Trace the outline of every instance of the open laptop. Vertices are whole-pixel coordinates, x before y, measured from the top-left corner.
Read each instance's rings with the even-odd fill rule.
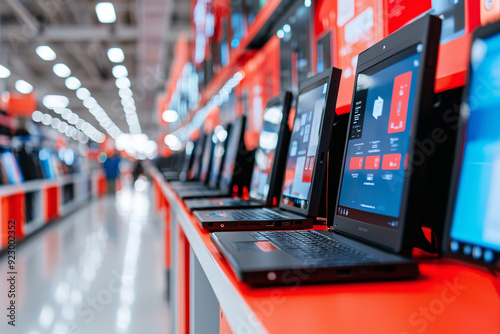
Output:
[[[209,162],[207,163],[207,158],[204,151],[204,160],[201,167],[200,176],[200,182],[193,182],[182,187],[183,188],[177,191],[177,192],[181,197],[183,193],[193,191],[202,191],[217,187],[221,170],[222,164],[227,146],[227,136],[232,126],[229,123],[225,128],[219,125],[214,129],[210,138],[206,138],[212,143],[206,145],[211,145]]]
[[[170,183],[171,187],[177,192],[186,190],[191,189],[203,187],[208,183],[208,174],[211,167],[214,147],[214,144],[212,140],[213,132],[206,134],[202,149],[201,148],[202,153],[199,165],[198,179],[191,182],[174,182]]]
[[[297,97],[295,118],[289,146],[283,184],[280,199],[279,208],[275,209],[266,208],[254,209],[195,211],[195,215],[199,220],[203,228],[211,230],[285,229],[311,228],[318,213],[320,200],[325,179],[327,154],[332,133],[336,102],[341,73],[339,69],[331,68],[307,80],[302,83]]]
[[[413,229],[406,225],[407,218],[404,212],[408,204],[408,183],[411,179],[404,168],[404,157],[415,149],[414,134],[432,100],[437,52],[439,43],[441,20],[432,16],[425,16],[391,35],[360,54],[358,60],[355,87],[350,115],[349,132],[344,153],[342,177],[336,202],[333,229],[328,231],[297,231],[212,233],[212,240],[221,252],[240,279],[254,285],[286,284],[290,282],[348,281],[405,278],[415,278],[418,274],[418,265],[405,255],[411,250],[407,243]]]
[[[500,74],[498,64],[500,60],[500,21],[477,29],[473,34],[468,83],[464,90],[462,107],[460,112],[459,131],[456,149],[456,160],[448,215],[448,222],[443,245],[445,254],[455,259],[483,267],[497,274],[500,273],[500,135],[499,127],[500,121]]]
[[[273,201],[278,198],[280,193],[284,167],[290,136],[290,131],[288,123],[288,118],[292,97],[291,92],[285,92],[268,101],[263,117],[263,125],[259,140],[259,145],[255,153],[255,159],[249,191],[249,199],[231,198],[209,198],[189,199],[185,201],[185,205],[192,210],[223,208],[266,207],[273,207]]]
[[[228,130],[227,138],[225,138],[225,149],[221,151],[222,155],[216,155],[214,150],[211,158],[212,162],[210,165],[211,176],[208,187],[192,188],[176,192],[183,199],[206,197],[219,197],[230,196],[232,192],[233,181],[235,168],[238,162],[238,156],[240,151],[244,151],[244,142],[245,116],[239,116]],[[206,176],[203,171],[201,176],[204,180]],[[214,131],[214,136],[217,136],[216,131]],[[202,169],[206,166],[203,162]]]

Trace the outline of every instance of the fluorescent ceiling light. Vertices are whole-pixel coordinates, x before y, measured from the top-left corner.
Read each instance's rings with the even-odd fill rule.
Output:
[[[36,49],[36,52],[40,58],[46,61],[52,61],[56,59],[56,55],[54,51],[48,46],[44,45],[40,46],[39,45]]]
[[[128,71],[126,67],[123,65],[117,65],[113,67],[112,72],[113,76],[116,78],[126,77],[128,75]]]
[[[112,47],[114,48],[110,48],[107,53],[108,57],[111,62],[118,63],[123,62],[125,58],[122,49],[117,47]]]
[[[101,2],[96,5],[95,8],[98,19],[101,23],[114,23],[116,20],[116,16],[113,4],[109,2]]]
[[[91,96],[91,95],[90,91],[86,88],[85,87],[81,87],[77,89],[76,92],[77,97],[81,100],[83,100]]]
[[[65,78],[69,77],[71,75],[71,71],[68,66],[62,63],[58,63],[53,66],[53,71],[58,77]]]
[[[120,89],[123,89],[130,88],[131,84],[130,80],[129,79],[125,77],[122,77],[115,80],[115,82],[116,86]]]
[[[69,100],[67,97],[60,95],[45,95],[42,100],[43,105],[47,108],[51,109],[58,108],[66,108],[69,104]]]
[[[15,84],[15,88],[21,93],[24,94],[28,94],[32,92],[33,90],[33,86],[27,82],[23,80],[17,80]]]
[[[69,77],[65,80],[65,84],[67,88],[71,90],[75,90],[81,87],[81,82],[75,77]]]
[[[8,78],[11,74],[10,70],[5,67],[1,65],[0,66],[0,78],[5,79],[3,78]]]
[[[84,106],[89,109],[97,105],[97,101],[92,97],[88,96],[90,97],[86,97],[83,101]]]
[[[165,122],[170,123],[175,122],[178,120],[179,116],[176,110],[165,110],[162,114],[162,118]]]

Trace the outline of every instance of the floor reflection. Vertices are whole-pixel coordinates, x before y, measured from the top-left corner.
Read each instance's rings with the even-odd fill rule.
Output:
[[[151,204],[150,184],[142,179],[123,189],[114,196],[109,196],[96,200],[29,239],[17,247],[18,290],[16,327],[7,326],[6,320],[0,321],[0,333],[46,334],[93,333],[168,333],[168,309],[164,296],[164,281],[161,223]],[[2,274],[0,305],[3,310],[7,299],[6,274]],[[0,258],[0,268],[6,268],[6,255]]]

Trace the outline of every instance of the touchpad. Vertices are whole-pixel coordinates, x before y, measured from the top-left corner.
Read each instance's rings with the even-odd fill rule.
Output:
[[[271,252],[280,250],[280,249],[273,245],[271,242],[267,241],[251,241],[249,242],[236,242],[232,243],[233,247],[240,251],[248,251],[267,252]]]

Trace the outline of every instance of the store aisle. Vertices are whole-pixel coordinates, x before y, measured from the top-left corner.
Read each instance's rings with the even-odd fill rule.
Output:
[[[129,187],[112,196],[107,196],[95,201],[32,237],[18,247],[16,261],[18,272],[16,307],[16,327],[7,326],[5,304],[7,295],[6,280],[6,255],[0,258],[1,277],[0,290],[1,310],[0,333],[44,334],[49,333],[60,334],[139,333],[158,334],[168,333],[169,323],[169,314],[165,296],[165,287],[161,225],[152,205],[149,184],[144,182],[133,190]]]

